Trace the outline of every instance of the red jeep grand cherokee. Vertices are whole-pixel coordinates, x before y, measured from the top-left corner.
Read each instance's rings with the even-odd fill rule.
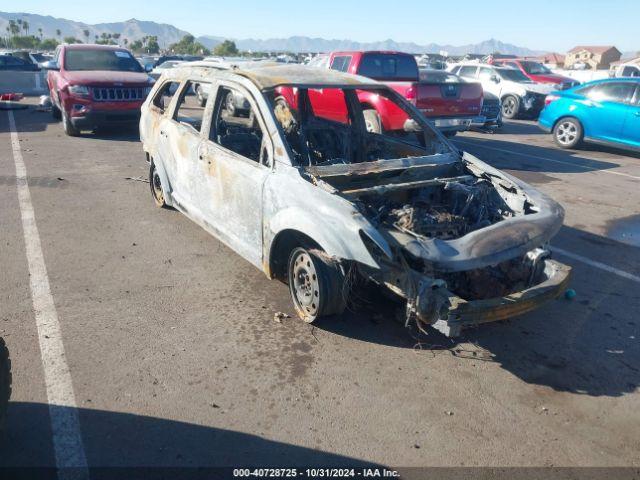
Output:
[[[140,108],[154,82],[128,50],[114,46],[76,44],[72,45],[62,45],[57,49],[54,60],[44,66],[49,70],[47,79],[52,105],[53,118],[62,119],[65,133],[71,136],[78,135],[81,130],[93,130],[100,126],[127,124],[134,125],[138,123],[140,115]]]

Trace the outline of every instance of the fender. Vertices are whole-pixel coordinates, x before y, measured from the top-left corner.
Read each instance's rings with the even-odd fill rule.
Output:
[[[310,217],[309,212],[299,207],[290,207],[276,213],[269,221],[265,241],[265,260],[270,260],[275,238],[282,232],[286,230],[292,230],[300,232],[314,240],[329,255],[336,258],[358,262],[376,269],[380,268],[364,244],[360,236],[361,230],[372,239],[388,256],[392,256],[391,250],[385,239],[362,217],[354,216],[353,221],[345,223],[344,218],[325,214]]]

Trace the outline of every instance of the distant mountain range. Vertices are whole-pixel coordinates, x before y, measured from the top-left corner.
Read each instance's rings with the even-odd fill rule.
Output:
[[[457,46],[432,43],[425,45],[395,41],[390,39],[376,42],[359,42],[351,40],[331,40],[301,36],[293,36],[288,38],[258,39],[233,39],[240,50],[249,51],[282,52],[325,52],[335,50],[395,50],[413,53],[437,53],[445,51],[450,55],[462,55],[467,53],[480,54],[488,54],[496,52],[521,56],[541,54],[541,52],[491,39],[477,44]],[[72,36],[83,41],[87,41],[84,31],[89,30],[88,41],[93,42],[96,36],[100,37],[103,33],[120,34],[122,40],[134,41],[148,35],[157,36],[160,45],[163,49],[178,41],[189,33],[171,25],[133,19],[122,22],[106,23],[92,25],[65,19],[26,13],[12,13],[0,12],[0,35],[5,35],[9,20],[23,19],[29,23],[29,34],[39,36],[39,28],[45,38],[57,38],[56,30],[60,30],[62,38]],[[209,49],[224,41],[225,37],[213,36],[201,36],[196,39]]]

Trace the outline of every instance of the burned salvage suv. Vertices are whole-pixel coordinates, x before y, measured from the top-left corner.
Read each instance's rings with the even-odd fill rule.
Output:
[[[324,69],[254,63],[223,68],[202,62],[179,67],[164,73],[142,107],[141,137],[150,167],[150,190],[157,206],[174,206],[264,272],[288,283],[295,309],[304,321],[342,312],[349,303],[351,288],[357,278],[375,283],[406,303],[407,324],[415,321],[420,328],[430,325],[452,337],[468,326],[508,318],[530,311],[561,293],[569,280],[570,268],[551,259],[545,247],[562,225],[564,211],[556,202],[518,180],[453,147],[416,108],[392,90],[372,80]],[[402,130],[371,129],[366,114],[374,103],[401,121]],[[226,106],[229,93],[246,98],[251,111],[241,113]],[[211,92],[204,107],[191,92],[193,84],[207,84]]]

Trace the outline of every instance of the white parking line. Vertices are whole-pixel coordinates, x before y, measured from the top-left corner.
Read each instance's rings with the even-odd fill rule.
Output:
[[[12,147],[17,179],[17,187],[30,280],[31,294],[37,328],[47,394],[56,463],[58,469],[58,478],[89,479],[89,474],[81,434],[74,392],[69,368],[67,362],[57,313],[51,291],[27,180],[27,174],[22,155],[13,112],[8,111]]]
[[[608,265],[567,251],[552,245],[551,250],[567,257],[586,264],[590,266],[616,275],[640,284],[640,277]]]
[[[455,142],[465,145],[511,154],[529,158],[547,161],[567,165],[588,171],[596,172],[627,177],[638,180],[640,180],[640,176],[636,176],[621,172],[618,172],[605,169],[600,169],[579,164],[550,158],[537,155],[489,146],[458,140],[456,138]],[[602,160],[588,159],[594,161],[600,161]]]

